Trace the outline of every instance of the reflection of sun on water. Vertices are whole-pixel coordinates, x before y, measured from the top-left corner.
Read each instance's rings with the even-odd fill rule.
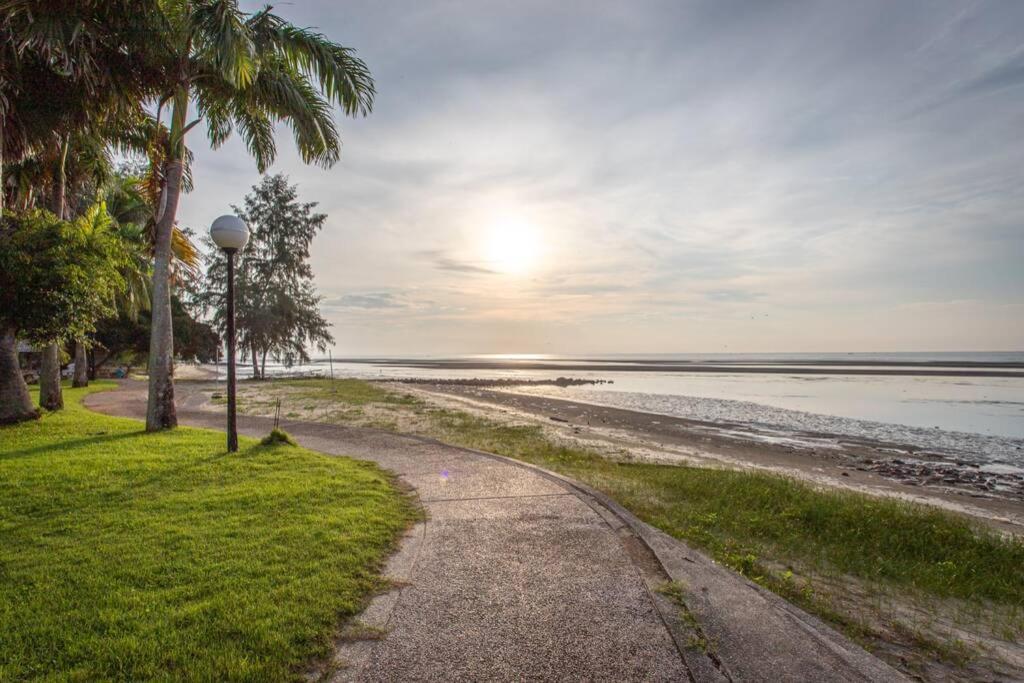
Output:
[[[519,218],[506,217],[495,221],[487,226],[483,245],[484,257],[488,267],[498,272],[516,275],[525,273],[535,268],[539,262],[541,247],[539,234],[535,226]]]

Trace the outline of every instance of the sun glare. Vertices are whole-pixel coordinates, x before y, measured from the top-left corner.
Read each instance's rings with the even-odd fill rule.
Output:
[[[488,226],[483,246],[485,259],[489,268],[502,273],[513,274],[523,274],[535,268],[538,264],[541,250],[540,237],[536,227],[526,221],[516,218],[506,217],[495,221]]]

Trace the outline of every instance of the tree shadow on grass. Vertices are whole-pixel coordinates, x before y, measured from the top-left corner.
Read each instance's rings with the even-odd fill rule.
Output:
[[[166,492],[176,488],[166,484],[190,480],[191,473],[197,473],[225,458],[235,456],[225,449],[204,453],[198,453],[187,457],[171,458],[137,471],[122,473],[115,487],[93,489],[89,491],[76,491],[76,498],[80,512],[97,506],[109,509],[128,504],[145,496],[147,491]],[[0,464],[10,461],[57,453],[67,449],[68,457],[75,458],[75,449],[92,447],[141,437],[140,450],[149,449],[162,450],[166,453],[174,449],[174,443],[162,444],[158,446],[145,443],[145,437],[166,436],[166,432],[148,433],[143,430],[74,439],[32,448],[26,448],[0,455]],[[7,527],[8,531],[20,530],[37,523],[51,514],[68,514],[67,502],[57,499],[52,510],[33,509],[33,513],[19,524]],[[101,452],[89,454],[100,462],[107,458],[128,461],[132,460],[132,456]]]
[[[11,451],[0,455],[0,463],[47,454],[53,454],[68,451],[67,455],[74,457],[74,450],[104,444],[111,444],[128,439],[166,436],[166,432],[149,433],[142,429],[108,435],[102,434]],[[227,448],[206,454],[198,454],[191,457],[183,458],[176,465],[169,462],[163,464],[149,477],[125,481],[124,491],[136,491],[142,488],[182,474],[189,469],[196,469],[206,466],[226,457],[239,455],[228,453]],[[165,445],[165,450],[173,450],[174,444],[170,443]],[[150,444],[139,444],[144,447]]]
[[[45,454],[55,453],[68,449],[73,449],[117,441],[127,438],[134,438],[145,432],[132,431],[108,435],[104,434],[81,438],[48,443],[40,446],[10,451],[5,453],[0,453],[0,461],[11,460]]]

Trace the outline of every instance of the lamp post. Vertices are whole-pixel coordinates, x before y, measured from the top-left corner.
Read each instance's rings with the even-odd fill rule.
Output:
[[[234,286],[234,254],[244,247],[248,240],[249,232],[247,225],[242,219],[234,215],[225,215],[216,219],[211,226],[210,233],[213,240],[224,252],[227,258],[227,352],[228,356],[227,381],[227,399],[228,403],[227,426],[227,451],[238,452],[238,442],[236,420],[236,380],[235,339]]]

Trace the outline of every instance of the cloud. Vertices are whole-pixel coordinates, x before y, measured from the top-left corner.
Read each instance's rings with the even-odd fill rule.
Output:
[[[968,95],[984,94],[997,92],[1012,88],[1018,88],[1024,85],[1024,54],[1020,54],[971,79],[959,88],[961,94]]]
[[[418,256],[430,262],[436,269],[449,272],[475,274],[496,274],[496,271],[480,266],[470,262],[457,259],[450,256],[439,250],[422,250],[417,253]]]
[[[321,307],[336,309],[365,309],[370,310],[407,308],[407,303],[398,300],[393,293],[385,292],[367,292],[369,293],[349,294],[324,299],[321,303]]]
[[[764,297],[764,293],[740,290],[718,290],[716,291],[705,292],[705,296],[708,300],[720,302],[740,302],[742,303],[755,301]]]

